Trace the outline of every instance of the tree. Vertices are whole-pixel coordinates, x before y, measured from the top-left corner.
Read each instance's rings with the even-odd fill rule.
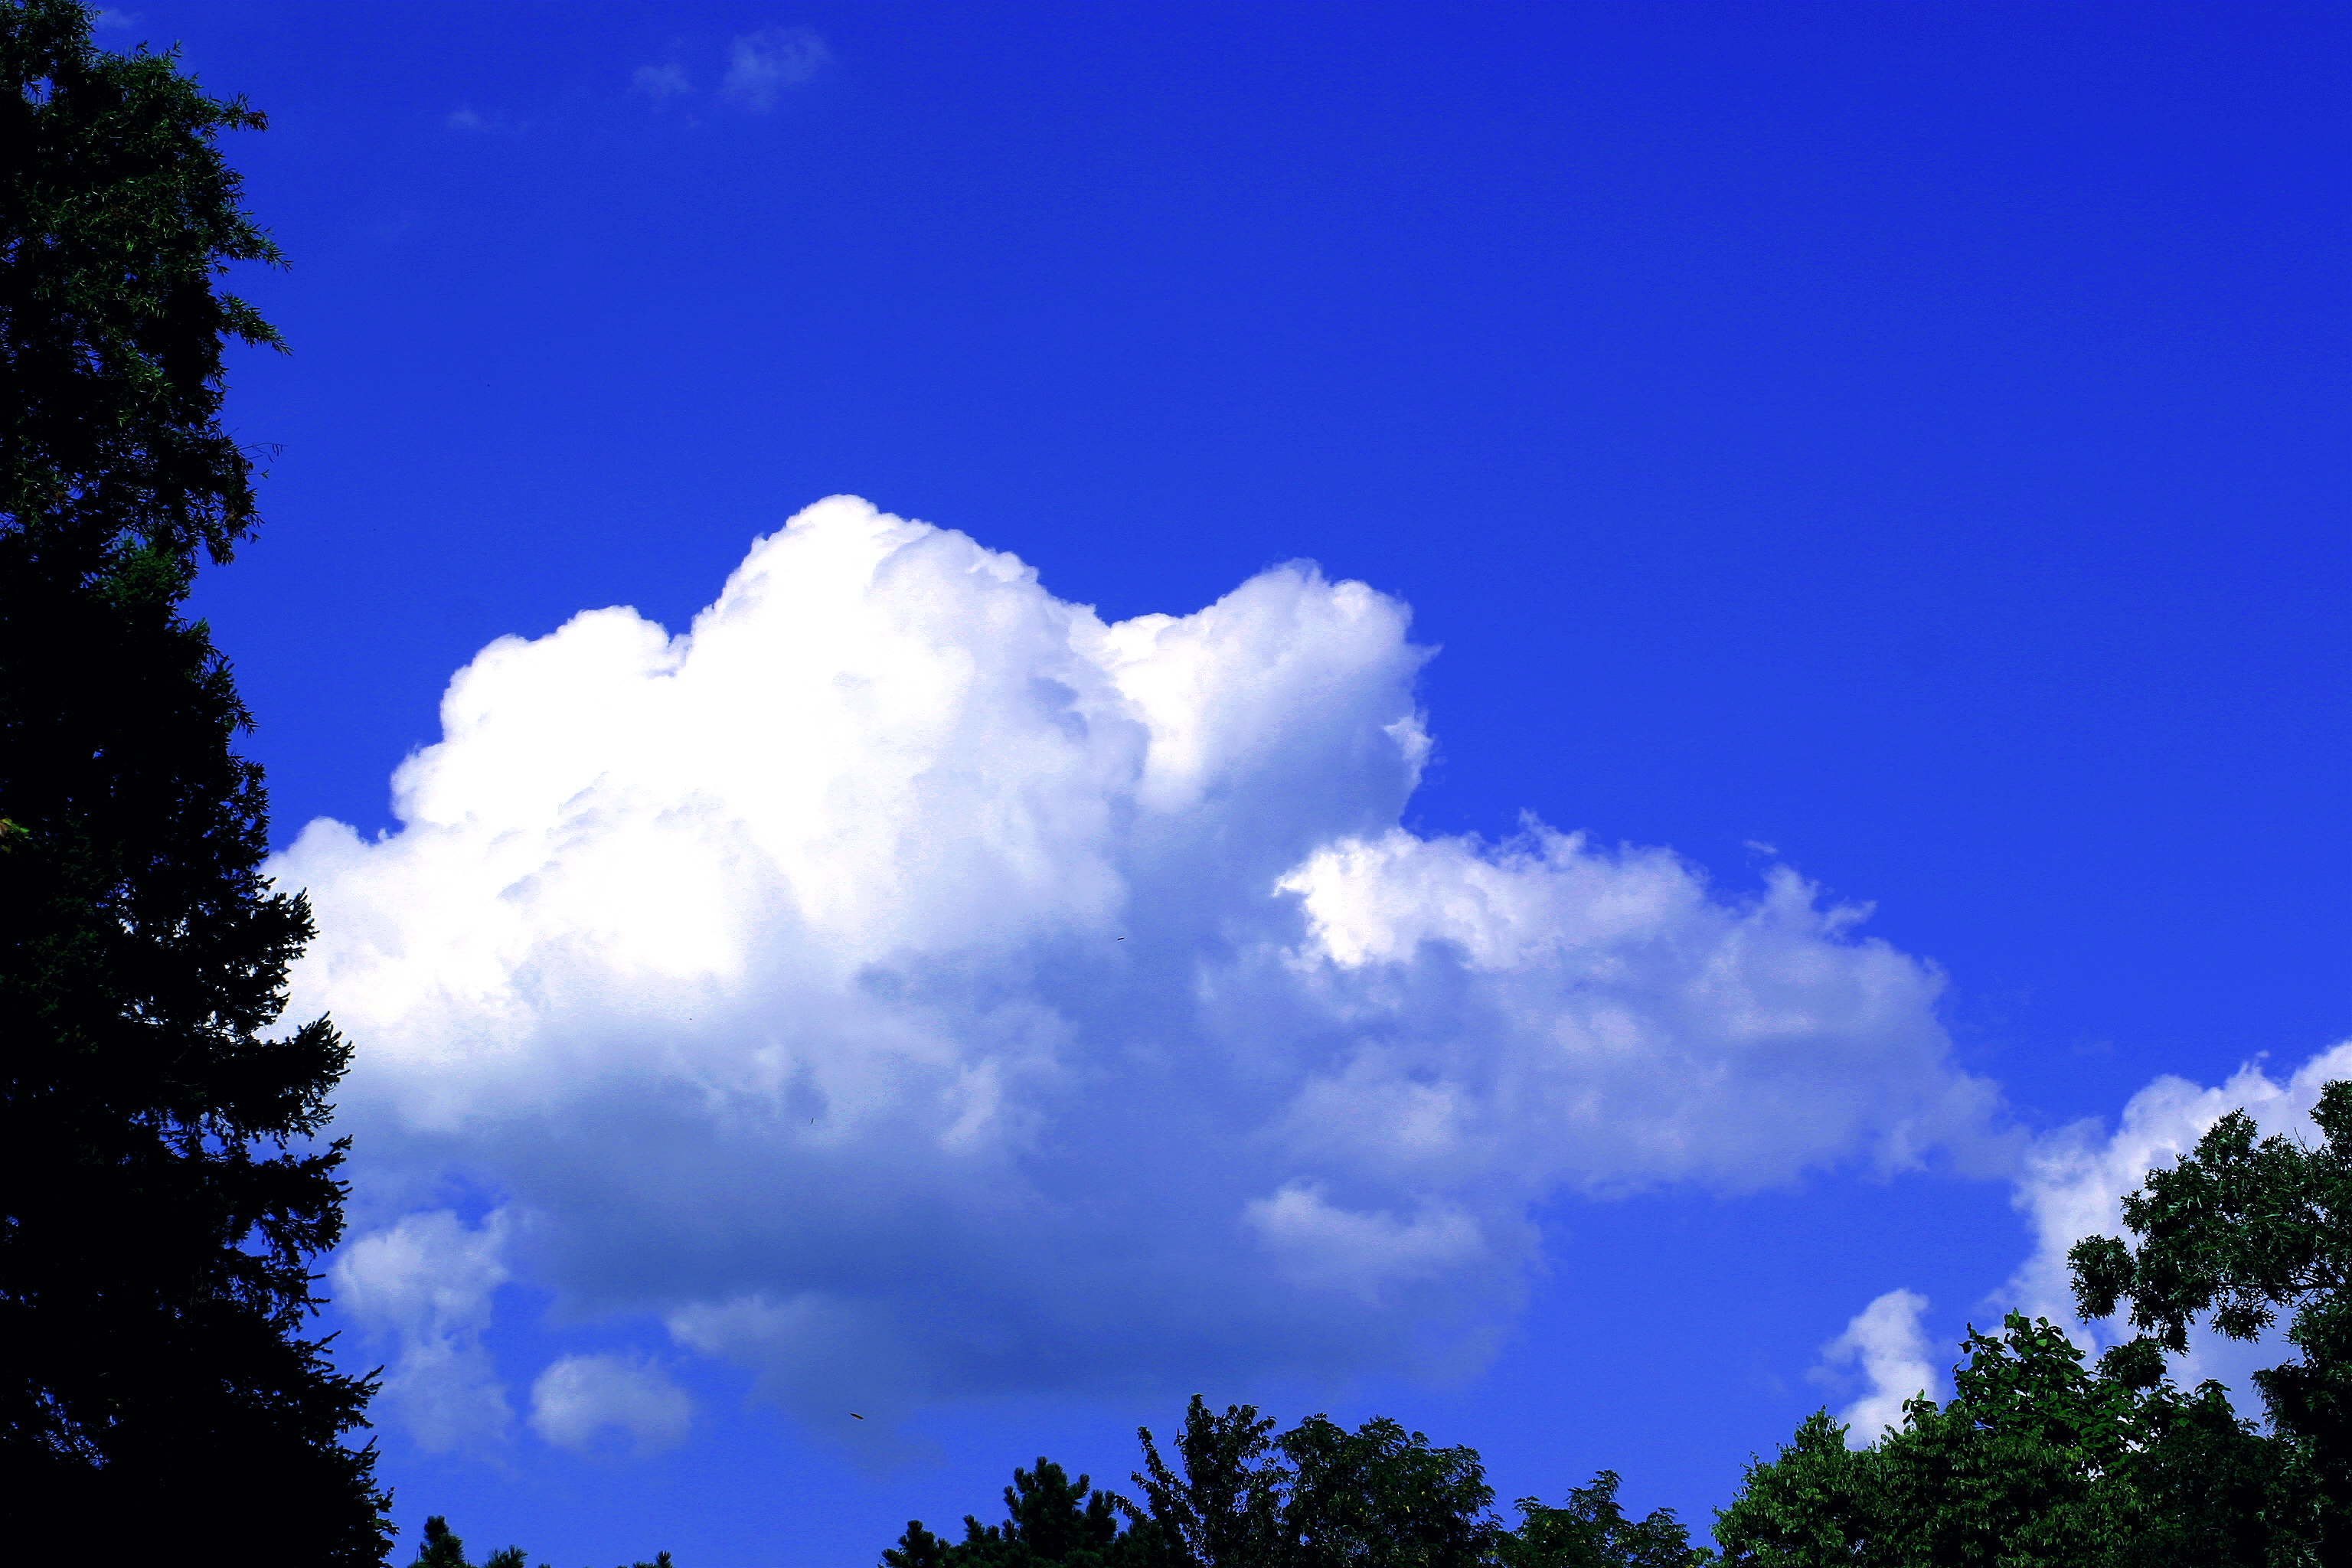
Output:
[[[413,1568],[474,1568],[465,1555],[463,1541],[450,1529],[444,1516],[430,1516],[426,1519]],[[483,1562],[482,1568],[528,1568],[527,1555],[521,1547],[511,1545],[490,1553]],[[628,1568],[673,1568],[670,1553],[663,1550],[651,1563],[640,1562]]]
[[[1485,1561],[1498,1529],[1489,1511],[1493,1497],[1476,1451],[1466,1447],[1433,1448],[1421,1432],[1408,1432],[1393,1419],[1375,1416],[1352,1434],[1318,1414],[1276,1440],[1294,1470],[1283,1519],[1283,1534],[1302,1568],[1472,1568]]]
[[[1969,1359],[1955,1370],[1956,1397],[1945,1407],[1923,1397],[1906,1403],[1905,1426],[1877,1445],[1880,1541],[1900,1563],[1967,1563],[2086,1565],[2110,1560],[2129,1528],[2130,1493],[2112,1480],[2136,1436],[2138,1405],[2128,1387],[2084,1365],[2083,1354],[2058,1327],[2011,1312],[1999,1337],[1970,1331],[1962,1345]]]
[[[10,1039],[0,1092],[0,1174],[8,1212],[0,1234],[0,1458],[14,1489],[76,1524],[104,1560],[185,1560],[216,1541],[256,1558],[336,1564],[382,1563],[391,1534],[372,1449],[346,1446],[373,1385],[337,1373],[304,1328],[316,1305],[309,1261],[341,1236],[342,1145],[316,1146],[349,1052],[324,1018],[272,1039],[288,965],[312,932],[307,907],[265,884],[266,804],[259,770],[232,747],[249,718],[205,626],[182,613],[201,555],[222,563],[254,526],[249,460],[220,426],[225,341],[275,346],[278,336],[249,306],[215,286],[228,264],[278,259],[245,212],[216,135],[263,122],[243,101],[207,98],[168,55],[95,50],[89,11],[68,0],[0,0],[0,1008]]]
[[[1353,1433],[1318,1414],[1277,1436],[1274,1421],[1244,1404],[1214,1415],[1197,1394],[1173,1442],[1176,1465],[1163,1457],[1150,1428],[1138,1428],[1145,1468],[1133,1475],[1141,1500],[1095,1491],[1043,1458],[1005,1490],[1007,1523],[986,1527],[966,1515],[964,1541],[950,1543],[915,1521],[882,1558],[886,1568],[993,1568],[1049,1563],[1099,1568],[1689,1568],[1710,1560],[1667,1509],[1629,1521],[1614,1501],[1619,1478],[1606,1470],[1557,1510],[1524,1499],[1521,1530],[1506,1532],[1489,1510],[1494,1498],[1477,1452],[1466,1447],[1438,1447],[1390,1418],[1374,1416]],[[1125,1516],[1129,1528],[1114,1534],[1115,1516]]]
[[[2283,1568],[2312,1562],[2306,1538],[2282,1516],[2282,1447],[2236,1417],[2216,1383],[2185,1395],[2114,1352],[2094,1367],[2054,1325],[2010,1314],[1999,1337],[1970,1332],[1949,1405],[1921,1397],[1906,1403],[1904,1424],[1865,1449],[1848,1449],[1845,1429],[1817,1412],[1773,1461],[1752,1463],[1738,1494],[1718,1513],[1715,1534],[1728,1563],[1770,1568],[1925,1568],[1979,1563],[2016,1568]]]
[[[1008,1517],[1003,1525],[982,1526],[975,1516],[965,1515],[965,1540],[952,1544],[929,1532],[919,1521],[912,1521],[896,1546],[884,1552],[883,1562],[893,1568],[1138,1568],[1154,1562],[1150,1526],[1122,1533],[1114,1497],[1092,1489],[1089,1477],[1082,1475],[1073,1484],[1062,1467],[1041,1456],[1034,1470],[1013,1469],[1013,1483],[1003,1491]]]
[[[1123,1499],[1115,1500],[1132,1521],[1153,1524],[1172,1563],[1186,1568],[1256,1568],[1287,1562],[1283,1531],[1283,1501],[1290,1479],[1271,1435],[1276,1423],[1246,1405],[1229,1405],[1222,1415],[1212,1414],[1197,1393],[1189,1403],[1183,1428],[1173,1440],[1182,1474],[1165,1463],[1148,1427],[1138,1427],[1146,1469],[1130,1477],[1144,1496],[1144,1510]]]
[[[1714,1535],[1727,1563],[1763,1568],[1847,1568],[1885,1561],[1876,1551],[1883,1532],[1875,1454],[1848,1447],[1847,1430],[1821,1410],[1807,1418],[1772,1461],[1752,1460],[1729,1506],[1717,1510]]]
[[[2118,1350],[2138,1369],[2155,1368],[2162,1352],[2186,1350],[2188,1329],[2201,1317],[2231,1339],[2255,1341],[2287,1313],[2286,1337],[2298,1359],[2252,1374],[2275,1432],[2288,1445],[2294,1477],[2331,1562],[2352,1554],[2352,1310],[2344,1290],[2352,1268],[2352,1082],[2324,1085],[2314,1114],[2325,1142],[2310,1149],[2278,1135],[2257,1141],[2255,1123],[2241,1110],[2221,1118],[2172,1169],[2149,1172],[2141,1189],[2124,1199],[2124,1220],[2139,1245],[2104,1236],[2079,1242],[2070,1253],[2078,1306],[2086,1318],[2105,1318],[2122,1308],[2142,1338]]]
[[[1627,1519],[1615,1500],[1621,1479],[1616,1472],[1603,1469],[1588,1487],[1571,1488],[1566,1506],[1554,1509],[1531,1497],[1517,1501],[1523,1519],[1517,1530],[1496,1536],[1494,1555],[1503,1568],[1687,1568],[1714,1560],[1712,1552],[1690,1545],[1687,1531],[1671,1509],[1657,1509],[1638,1521]]]
[[[472,1568],[465,1555],[462,1540],[450,1530],[445,1516],[428,1516],[425,1524],[413,1568]]]

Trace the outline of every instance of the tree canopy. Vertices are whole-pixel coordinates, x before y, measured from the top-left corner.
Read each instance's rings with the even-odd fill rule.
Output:
[[[2279,1135],[2263,1139],[2242,1110],[2223,1117],[2173,1166],[2150,1172],[2122,1206],[2130,1239],[2093,1237],[2071,1249],[2077,1305],[2089,1320],[2122,1312],[2137,1333],[2091,1363],[2058,1327],[2011,1314],[2000,1337],[1969,1334],[1951,1404],[1908,1402],[1902,1426],[1855,1450],[1824,1411],[1809,1419],[1771,1461],[1754,1462],[1737,1498],[1718,1513],[1716,1535],[1730,1561],[1771,1568],[1834,1563],[1897,1568],[1948,1563],[2145,1568],[2291,1568],[2347,1560],[2347,1343],[2352,1333],[2343,1291],[2352,1249],[2352,1083],[2325,1085],[2314,1115],[2325,1141],[2314,1148]],[[2183,1392],[2169,1382],[2168,1357],[2186,1351],[2196,1323],[2248,1342],[2273,1329],[2284,1316],[2295,1359],[2252,1374],[2269,1416],[2268,1432],[2240,1417],[2217,1382]]]
[[[1521,1499],[1522,1521],[1515,1531],[1495,1517],[1480,1457],[1469,1447],[1441,1447],[1388,1417],[1374,1417],[1352,1432],[1319,1414],[1276,1436],[1274,1421],[1244,1404],[1213,1414],[1196,1394],[1173,1441],[1176,1463],[1168,1463],[1149,1428],[1139,1429],[1145,1468],[1132,1475],[1139,1498],[1094,1491],[1085,1475],[1073,1487],[1062,1468],[1042,1458],[1005,1489],[1006,1523],[990,1527],[967,1515],[963,1541],[950,1543],[915,1521],[881,1559],[886,1568],[988,1568],[1057,1564],[1076,1568],[1685,1568],[1713,1555],[1689,1545],[1686,1531],[1668,1509],[1629,1521],[1614,1502],[1620,1479],[1606,1470],[1559,1509]]]
[[[2252,1375],[2335,1560],[2352,1551],[2352,1310],[2344,1288],[2352,1272],[2352,1082],[2324,1085],[2313,1115],[2324,1139],[2315,1148],[2279,1136],[2257,1140],[2255,1124],[2242,1110],[2224,1117],[2171,1169],[2153,1171],[2124,1205],[2124,1220],[2138,1245],[2113,1237],[2088,1237],[2071,1252],[2078,1305],[2087,1319],[2122,1312],[2142,1338],[2120,1349],[2138,1369],[2154,1368],[2163,1352],[2186,1350],[2189,1327],[2201,1318],[2223,1336],[2256,1341],[2287,1314],[2284,1337],[2298,1356]]]
[[[308,908],[264,882],[268,813],[260,772],[233,744],[250,720],[206,627],[182,609],[201,559],[221,563],[255,526],[250,459],[221,425],[225,344],[278,342],[252,307],[217,287],[229,266],[278,258],[247,213],[217,136],[263,122],[242,100],[208,98],[168,54],[97,50],[87,9],[68,0],[0,0],[0,994],[12,1036],[0,1091],[0,1152],[8,1221],[0,1233],[0,1333],[9,1343],[0,1451],[12,1482],[81,1528],[101,1558],[186,1558],[192,1542],[236,1542],[239,1553],[327,1563],[381,1563],[390,1536],[371,1450],[347,1446],[372,1385],[335,1371],[304,1327],[315,1305],[309,1261],[341,1234],[341,1144],[318,1146],[348,1049],[324,1018],[274,1037],[288,965],[312,932]]]

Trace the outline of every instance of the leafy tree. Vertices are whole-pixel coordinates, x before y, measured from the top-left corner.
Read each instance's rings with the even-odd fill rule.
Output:
[[[1571,1488],[1566,1506],[1554,1509],[1531,1497],[1517,1501],[1523,1519],[1517,1530],[1496,1536],[1493,1554],[1503,1568],[1688,1568],[1712,1560],[1714,1553],[1690,1545],[1687,1531],[1671,1509],[1657,1509],[1638,1521],[1626,1519],[1615,1498],[1622,1479],[1615,1471],[1601,1470],[1589,1487]]]
[[[1466,1447],[1433,1448],[1423,1433],[1407,1431],[1392,1419],[1376,1416],[1352,1434],[1318,1414],[1281,1436],[1276,1445],[1295,1469],[1283,1517],[1284,1537],[1302,1568],[1471,1568],[1486,1561],[1497,1527],[1488,1510],[1494,1497],[1476,1451]]]
[[[303,900],[271,892],[258,874],[268,828],[261,775],[231,744],[249,719],[205,627],[181,610],[201,555],[224,563],[254,525],[248,460],[220,426],[225,341],[275,346],[276,332],[215,280],[230,263],[278,258],[246,214],[216,135],[263,122],[242,100],[207,98],[168,55],[97,51],[88,10],[69,0],[0,0],[0,1008],[11,1042],[0,1077],[0,1460],[15,1488],[87,1532],[104,1560],[186,1560],[192,1542],[236,1542],[241,1556],[333,1564],[382,1563],[391,1532],[370,1449],[346,1447],[373,1385],[336,1373],[303,1327],[316,1305],[308,1261],[340,1238],[342,1146],[313,1147],[349,1053],[325,1019],[266,1039],[283,1005],[285,969],[312,931]]]
[[[1276,1424],[1247,1405],[1229,1405],[1222,1416],[1211,1413],[1199,1394],[1190,1400],[1182,1430],[1173,1440],[1182,1475],[1165,1463],[1148,1427],[1138,1428],[1146,1468],[1131,1478],[1143,1495],[1148,1514],[1122,1499],[1116,1500],[1131,1519],[1153,1525],[1171,1562],[1186,1568],[1253,1568],[1286,1563],[1283,1503],[1290,1479],[1271,1435]]]
[[[2128,1531],[2129,1492],[2109,1481],[2135,1436],[2137,1407],[2131,1390],[2085,1366],[2082,1353],[2059,1328],[2011,1313],[1999,1338],[1972,1331],[1962,1343],[1970,1359],[1955,1371],[1956,1396],[1948,1407],[1921,1397],[1906,1404],[1905,1427],[1877,1446],[1882,1542],[1901,1563],[1969,1563],[2068,1565],[2106,1562]]]
[[[1886,1561],[1877,1549],[1883,1534],[1876,1453],[1852,1449],[1846,1444],[1847,1430],[1822,1410],[1808,1417],[1772,1461],[1752,1460],[1738,1493],[1727,1508],[1717,1510],[1714,1536],[1728,1563],[1764,1568],[1846,1568]]]
[[[2236,1418],[2216,1383],[2184,1396],[2128,1357],[2110,1353],[2095,1368],[2055,1326],[2010,1314],[2000,1337],[1970,1333],[1949,1405],[1921,1398],[1906,1403],[1904,1425],[1864,1450],[1847,1449],[1844,1429],[1817,1412],[1771,1462],[1752,1463],[1738,1495],[1718,1513],[1715,1533],[1728,1563],[1764,1568],[1934,1568],[1971,1563],[2012,1568],[2284,1568],[2315,1560],[2285,1510],[2281,1447]]]
[[[1244,1404],[1213,1414],[1196,1394],[1173,1441],[1175,1464],[1163,1456],[1150,1428],[1139,1428],[1144,1468],[1132,1476],[1141,1500],[1098,1492],[1042,1458],[1005,1490],[1007,1522],[987,1527],[967,1515],[963,1541],[950,1543],[915,1521],[881,1558],[887,1568],[975,1568],[1051,1563],[1094,1568],[1689,1568],[1713,1555],[1689,1547],[1686,1531],[1668,1509],[1629,1521],[1614,1501],[1619,1478],[1605,1471],[1558,1510],[1524,1500],[1522,1529],[1505,1532],[1490,1512],[1493,1498],[1477,1452],[1466,1447],[1438,1447],[1389,1418],[1375,1417],[1352,1433],[1319,1414],[1276,1436],[1274,1421]]]
[[[2282,1445],[2237,1417],[2220,1384],[2209,1381],[2189,1396],[2158,1386],[2141,1409],[2141,1436],[2126,1469],[2139,1506],[2132,1531],[2118,1555],[2127,1568],[2282,1568],[2315,1562],[2313,1535]]]
[[[2252,1374],[2275,1432],[2288,1446],[2294,1479],[2331,1562],[2352,1556],[2352,1304],[2346,1301],[2347,1275],[2352,1275],[2352,1082],[2325,1085],[2314,1115],[2325,1140],[2310,1149],[2278,1135],[2257,1141],[2255,1123],[2241,1110],[2223,1117],[2173,1169],[2150,1172],[2141,1189],[2125,1199],[2124,1217],[2138,1246],[2113,1237],[2086,1238],[2070,1253],[2078,1305],[2086,1318],[2107,1317],[2121,1309],[2142,1337],[2122,1350],[2143,1373],[2159,1361],[2158,1351],[2184,1351],[2189,1326],[2202,1317],[2227,1337],[2254,1341],[2287,1315],[2286,1337],[2298,1359]]]

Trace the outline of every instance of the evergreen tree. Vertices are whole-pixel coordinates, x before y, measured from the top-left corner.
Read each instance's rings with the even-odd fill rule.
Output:
[[[414,1561],[414,1568],[472,1568],[465,1555],[462,1539],[450,1529],[444,1516],[428,1516],[425,1523],[417,1552]]]
[[[983,1526],[975,1516],[965,1515],[965,1540],[952,1544],[929,1531],[919,1521],[912,1521],[896,1546],[882,1552],[887,1568],[1144,1568],[1157,1561],[1150,1527],[1122,1532],[1112,1495],[1094,1490],[1087,1475],[1073,1483],[1062,1467],[1041,1456],[1034,1471],[1015,1468],[1013,1483],[1003,1492],[1007,1516],[1003,1524]]]
[[[248,460],[220,426],[224,342],[278,343],[254,310],[215,286],[229,263],[277,260],[215,142],[219,132],[263,123],[242,101],[207,98],[168,55],[97,51],[87,9],[68,0],[0,0],[0,1010],[9,1041],[0,1089],[0,1465],[15,1495],[76,1524],[84,1553],[106,1561],[259,1560],[330,1564],[381,1563],[390,1537],[371,1449],[348,1447],[372,1384],[335,1372],[304,1326],[315,1305],[309,1261],[340,1237],[342,1146],[316,1147],[348,1049],[324,1019],[268,1038],[284,1003],[284,973],[312,931],[307,908],[259,878],[268,826],[260,771],[232,749],[248,717],[205,627],[182,612],[200,556],[224,563],[254,525]]]

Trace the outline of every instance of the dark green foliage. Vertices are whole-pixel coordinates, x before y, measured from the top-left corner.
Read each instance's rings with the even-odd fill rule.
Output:
[[[1248,1405],[1232,1405],[1216,1416],[1197,1394],[1191,1398],[1182,1431],[1173,1439],[1181,1475],[1163,1461],[1150,1428],[1138,1428],[1146,1469],[1131,1476],[1143,1496],[1143,1509],[1124,1505],[1131,1517],[1152,1523],[1172,1563],[1201,1568],[1248,1568],[1285,1562],[1283,1503],[1289,1478],[1272,1436],[1276,1423]]]
[[[1713,1556],[1693,1547],[1670,1510],[1629,1521],[1614,1501],[1619,1478],[1606,1471],[1556,1510],[1526,1500],[1521,1530],[1506,1531],[1489,1511],[1493,1499],[1477,1453],[1465,1447],[1433,1448],[1425,1436],[1378,1416],[1352,1433],[1318,1415],[1281,1435],[1250,1405],[1232,1405],[1217,1415],[1195,1394],[1174,1442],[1177,1464],[1171,1466],[1148,1428],[1139,1429],[1145,1468],[1133,1476],[1141,1500],[1093,1492],[1044,1458],[1006,1489],[1007,1522],[985,1527],[967,1515],[964,1541],[950,1543],[915,1521],[881,1558],[887,1568],[994,1568],[997,1564],[1067,1563],[1076,1568],[1689,1568]]]
[[[1971,1562],[2063,1564],[2104,1562],[2129,1526],[2129,1490],[2108,1484],[2136,1433],[2137,1403],[2131,1391],[2085,1367],[2080,1352],[2057,1327],[2011,1314],[2000,1338],[1971,1332],[1962,1343],[1970,1359],[1955,1372],[1956,1396],[1948,1407],[1922,1398],[1907,1405],[1905,1428],[1877,1446],[1878,1481],[1884,1515],[1881,1538],[1900,1563]]]
[[[2254,1122],[2241,1110],[2221,1120],[2173,1169],[2151,1172],[2140,1191],[2125,1199],[2125,1221],[2139,1244],[2097,1237],[2077,1244],[2071,1255],[2079,1307],[2086,1317],[2104,1317],[2127,1306],[2126,1320],[2145,1336],[2139,1363],[2157,1363],[2156,1349],[2182,1350],[2189,1325],[2201,1318],[2232,1339],[2255,1340],[2284,1315],[2297,1360],[2253,1373],[2276,1433],[2288,1444],[2296,1482],[2335,1561],[2352,1554],[2352,1310],[2344,1289],[2352,1268],[2352,1083],[2326,1084],[2314,1114],[2326,1140],[2315,1150],[2277,1136],[2257,1141]]]
[[[415,1568],[471,1568],[465,1555],[462,1540],[451,1531],[444,1516],[429,1516],[425,1521],[415,1563]]]
[[[413,1568],[473,1568],[464,1554],[463,1541],[451,1531],[443,1516],[429,1516],[426,1521]],[[527,1568],[528,1559],[522,1548],[511,1545],[492,1552],[485,1559],[481,1568]],[[672,1568],[670,1555],[667,1551],[659,1552],[653,1563],[637,1563],[630,1568]]]
[[[201,554],[221,562],[253,524],[247,461],[219,426],[224,340],[275,344],[272,330],[214,283],[229,262],[274,260],[214,142],[219,132],[261,123],[241,102],[207,99],[168,56],[97,52],[85,9],[63,0],[0,0],[0,1003],[9,1038],[0,1104],[0,1337],[10,1349],[0,1400],[0,1458],[13,1485],[85,1532],[86,1549],[109,1561],[184,1561],[194,1542],[237,1542],[240,1555],[317,1563],[380,1563],[390,1534],[369,1450],[346,1447],[372,1385],[337,1373],[302,1330],[314,1305],[308,1263],[341,1232],[341,1147],[313,1147],[349,1053],[324,1019],[266,1039],[284,1003],[284,971],[311,933],[308,909],[259,879],[268,822],[259,771],[232,750],[247,716],[205,628],[181,613]]]
[[[1771,1462],[1752,1464],[1738,1496],[1718,1514],[1715,1534],[1729,1562],[1774,1568],[1844,1564],[1906,1568],[1981,1563],[2007,1568],[2250,1568],[2315,1562],[2292,1516],[2282,1447],[2236,1418],[2217,1384],[2186,1396],[2159,1382],[2151,1387],[2131,1357],[2107,1357],[2095,1369],[2055,1326],[2011,1314],[2000,1337],[1970,1333],[1949,1405],[1920,1398],[1906,1405],[1905,1424],[1865,1450],[1848,1450],[1843,1428],[1816,1413]]]
[[[1714,1536],[1729,1563],[1769,1568],[1828,1568],[1887,1561],[1878,1550],[1883,1522],[1875,1453],[1849,1449],[1844,1427],[1820,1410],[1804,1421],[1771,1462],[1752,1461],[1740,1489],[1727,1508],[1717,1510]]]
[[[1590,1487],[1571,1488],[1566,1506],[1553,1509],[1532,1498],[1517,1500],[1522,1520],[1518,1530],[1496,1536],[1493,1558],[1505,1568],[1685,1568],[1711,1560],[1713,1553],[1690,1546],[1687,1531],[1671,1509],[1657,1509],[1638,1521],[1627,1519],[1615,1500],[1621,1479],[1614,1471],[1601,1470]]]
[[[1015,1468],[1013,1484],[1004,1489],[1006,1522],[984,1527],[974,1516],[965,1515],[965,1540],[951,1544],[928,1531],[919,1521],[911,1521],[898,1544],[882,1553],[888,1568],[1028,1568],[1051,1564],[1076,1568],[1141,1568],[1159,1560],[1151,1549],[1157,1538],[1150,1529],[1122,1531],[1111,1495],[1092,1490],[1089,1478],[1082,1474],[1073,1484],[1063,1468],[1041,1456],[1034,1471]]]
[[[913,1520],[894,1547],[883,1550],[882,1562],[888,1568],[950,1568],[959,1561],[954,1545],[929,1532],[919,1520]]]
[[[1294,1468],[1284,1518],[1284,1538],[1303,1568],[1467,1568],[1485,1561],[1496,1529],[1488,1510],[1494,1497],[1475,1451],[1465,1447],[1433,1448],[1424,1436],[1377,1416],[1352,1434],[1318,1414],[1277,1439],[1277,1446]]]

